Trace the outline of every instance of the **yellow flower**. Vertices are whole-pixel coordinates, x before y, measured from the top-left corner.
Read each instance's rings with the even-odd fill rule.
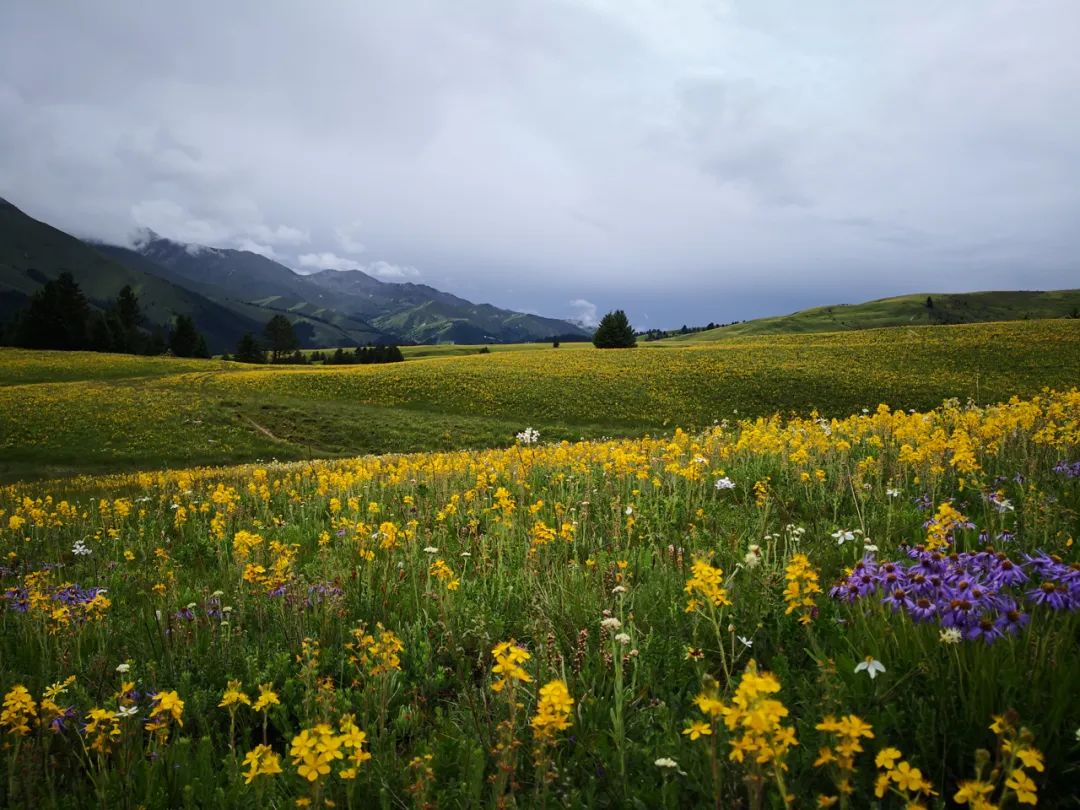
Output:
[[[247,694],[241,691],[242,682],[238,680],[230,680],[228,686],[218,707],[228,708],[240,704],[251,705],[251,701]]]
[[[994,784],[976,780],[970,780],[959,783],[957,792],[952,799],[959,804],[966,804],[970,802],[975,804],[988,802],[994,788]]]
[[[911,767],[909,763],[905,761],[901,761],[889,774],[890,778],[895,782],[901,790],[908,791],[916,791],[921,789],[923,785],[923,781],[922,774],[920,769]]]
[[[1005,783],[1005,786],[1015,792],[1018,802],[1022,804],[1026,804],[1037,805],[1036,785],[1026,774],[1022,769],[1014,769]]]
[[[251,784],[256,777],[262,775],[272,776],[282,772],[279,756],[267,745],[259,745],[247,753],[243,761],[243,766],[250,768],[244,775],[246,784]]]
[[[1025,767],[1031,768],[1040,773],[1044,772],[1045,767],[1042,753],[1033,748],[1026,747],[1021,749],[1016,752],[1017,759],[1018,757]]]
[[[260,684],[259,689],[260,693],[253,706],[254,710],[263,712],[268,711],[271,706],[281,704],[277,694],[272,690],[272,684]]]
[[[681,734],[689,736],[692,741],[696,740],[703,736],[707,736],[712,735],[712,727],[707,723],[699,721],[694,721],[687,726]]]
[[[902,757],[902,753],[897,749],[893,747],[887,747],[879,751],[875,759],[875,764],[879,769],[892,770],[896,761]]]

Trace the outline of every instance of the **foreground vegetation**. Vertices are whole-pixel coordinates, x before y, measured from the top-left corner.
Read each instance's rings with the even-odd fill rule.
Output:
[[[895,408],[930,408],[950,395],[983,403],[1037,392],[1044,386],[1068,387],[1080,379],[1080,320],[864,331],[859,333],[748,338],[699,346],[644,344],[635,350],[603,352],[573,343],[462,357],[433,358],[383,366],[345,367],[258,368],[236,363],[0,350],[0,411],[0,475],[10,479],[147,467],[357,455],[362,453],[506,446],[525,423],[541,429],[549,440],[669,433],[676,424],[700,430],[718,419],[783,412],[841,415],[884,402]]]
[[[1080,391],[981,408],[952,402],[926,414],[875,408],[846,418],[727,420],[699,434],[577,444],[543,444],[528,430],[508,449],[137,474],[5,489],[0,502],[2,577],[0,804],[26,807],[507,806],[884,806],[1066,804],[1077,782],[1080,582],[1073,536],[1080,508]]]

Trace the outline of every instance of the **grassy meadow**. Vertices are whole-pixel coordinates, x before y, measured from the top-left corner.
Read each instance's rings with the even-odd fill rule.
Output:
[[[1080,570],[1075,547],[1080,512],[1080,322],[1035,321],[657,346],[624,352],[543,348],[374,366],[255,369],[236,364],[0,351],[0,439],[9,483],[0,488],[0,806],[57,808],[860,807],[1076,807],[1080,764]]]
[[[432,357],[382,366],[251,367],[243,364],[86,354],[68,356],[0,349],[0,421],[0,477],[9,480],[90,472],[244,462],[257,459],[293,460],[375,453],[505,446],[528,424],[555,440],[625,436],[703,428],[722,418],[817,411],[837,417],[883,402],[898,408],[932,408],[949,396],[984,403],[1035,393],[1045,386],[1068,387],[1080,380],[1080,320],[1041,321],[875,330],[843,334],[755,337],[700,345],[646,344],[630,352],[604,352],[579,344],[527,346],[480,355]]]

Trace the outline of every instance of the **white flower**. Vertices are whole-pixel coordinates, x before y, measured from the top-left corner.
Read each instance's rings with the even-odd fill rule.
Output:
[[[717,490],[727,490],[734,489],[736,485],[729,477],[725,476],[716,480],[714,485]]]
[[[744,558],[744,565],[748,568],[754,568],[760,565],[760,557],[758,553],[750,549],[746,554]]]
[[[628,634],[624,633],[620,633],[615,636],[615,640],[619,643],[623,645],[630,644],[631,638]]]
[[[871,656],[867,656],[864,661],[858,664],[855,668],[855,673],[866,671],[871,680],[875,679],[878,673],[883,673],[887,670],[882,663]]]
[[[886,489],[886,495],[891,498],[901,497],[901,492],[898,488],[890,487]]]
[[[655,766],[663,768],[676,769],[679,767],[677,762],[673,759],[668,757],[662,757],[655,760]]]
[[[115,671],[122,674],[129,672],[131,667],[129,663],[121,663],[116,667]]]
[[[223,596],[224,592],[220,590],[216,590],[211,594],[211,598],[219,598]]]
[[[428,554],[437,554],[439,550],[438,548],[432,546],[428,546],[423,549],[423,551]]]
[[[747,648],[751,648],[753,643],[752,639],[747,638],[742,636],[737,636],[738,640]]]
[[[843,545],[845,542],[854,540],[855,536],[855,532],[844,529],[840,529],[830,535],[837,541],[838,545]]]
[[[621,629],[622,625],[621,621],[617,618],[613,617],[602,619],[601,623],[601,627],[611,630],[617,630]]]
[[[940,631],[939,636],[940,643],[949,644],[958,644],[962,638],[961,632],[956,628],[947,628]]]
[[[528,426],[524,431],[516,434],[516,440],[523,445],[529,445],[537,443],[540,435],[538,431]]]
[[[864,551],[869,552],[876,552],[879,550],[877,545],[869,543],[864,545]]]
[[[625,514],[628,516],[632,515],[634,510],[633,511],[633,506],[627,506],[625,510]]]
[[[465,551],[460,554],[461,557],[465,557],[467,558],[472,556],[471,552]]]
[[[87,547],[82,540],[77,540],[72,547],[72,553],[78,556],[87,556],[92,554],[91,549]]]
[[[620,594],[625,593],[629,590],[625,586],[621,585],[616,585],[612,590],[612,594]]]
[[[138,708],[135,704],[130,706],[123,706],[118,709],[117,715],[122,718],[126,718],[134,716],[138,713]]]

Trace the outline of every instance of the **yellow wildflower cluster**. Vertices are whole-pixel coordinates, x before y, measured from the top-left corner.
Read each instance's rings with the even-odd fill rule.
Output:
[[[85,733],[90,742],[90,749],[96,752],[104,754],[109,753],[122,736],[119,717],[116,711],[103,708],[92,708],[88,714],[85,726]]]
[[[564,681],[560,680],[554,680],[541,687],[539,691],[539,700],[535,714],[530,722],[538,740],[549,740],[553,738],[556,732],[568,729],[571,725],[570,716],[574,702]]]
[[[46,688],[43,692],[40,704],[40,722],[43,727],[48,727],[56,720],[64,716],[65,710],[56,702],[56,698],[65,693],[70,686],[75,682],[76,678],[73,674],[63,681],[55,683]],[[54,734],[59,730],[59,726],[53,726]]]
[[[278,541],[272,541],[269,546],[269,552],[270,558],[267,565],[256,563],[248,563],[245,567],[242,575],[245,582],[264,588],[267,593],[271,593],[285,587],[292,578],[293,574],[292,569],[301,547],[296,544],[287,545]]]
[[[723,569],[710,565],[706,560],[700,559],[693,563],[691,571],[692,575],[686,584],[684,590],[689,596],[685,612],[690,613],[707,604],[716,607],[726,606],[732,604],[723,585]]]
[[[914,810],[924,807],[919,797],[928,797],[936,795],[930,782],[925,779],[920,769],[902,759],[902,753],[894,747],[887,747],[879,751],[875,759],[875,765],[880,771],[875,782],[874,795],[881,800],[889,791],[899,796],[906,802],[905,806]]]
[[[842,797],[849,797],[854,791],[852,780],[855,769],[855,756],[863,751],[861,740],[874,738],[872,726],[853,714],[838,719],[828,716],[815,726],[816,730],[832,735],[835,739],[831,745],[821,747],[817,758],[814,763],[814,767],[829,767],[833,773],[833,779],[838,795],[832,796],[819,795],[818,807],[830,807]]]
[[[1043,754],[1033,746],[1033,737],[1026,727],[1017,729],[1011,716],[995,716],[990,728],[996,735],[1001,758],[997,765],[986,773],[991,757],[989,751],[981,750],[976,752],[976,779],[960,781],[953,799],[959,805],[968,805],[974,810],[995,810],[1006,805],[1011,794],[1019,804],[1038,805],[1038,791],[1034,780],[1025,768],[1040,774],[1045,771]]]
[[[176,691],[162,691],[153,696],[149,720],[145,727],[147,731],[157,733],[162,740],[167,735],[170,722],[175,722],[177,726],[183,727],[182,717],[185,704]]]
[[[953,531],[964,526],[968,523],[968,518],[963,515],[948,502],[942,502],[935,515],[927,527],[926,545],[929,550],[941,550],[949,547]]]
[[[799,622],[805,625],[811,623],[816,609],[815,595],[821,593],[818,575],[811,565],[807,555],[799,553],[793,556],[785,569],[786,587],[783,595],[786,605],[785,616],[799,611]]]
[[[444,584],[448,591],[453,591],[458,589],[460,585],[460,581],[454,574],[453,570],[441,559],[436,559],[434,563],[430,566],[429,574]]]
[[[258,776],[272,776],[282,773],[279,755],[275,753],[269,745],[260,744],[246,754],[242,763],[248,770],[244,773],[245,783],[250,785]]]
[[[328,723],[319,723],[309,729],[304,729],[292,739],[289,752],[293,764],[300,776],[310,782],[316,782],[331,772],[331,766],[338,761],[345,766],[339,769],[337,775],[344,780],[354,779],[357,775],[359,766],[371,758],[371,754],[363,749],[367,734],[358,728],[352,715],[346,715],[340,718],[337,730]]]
[[[366,668],[369,675],[374,676],[401,670],[399,654],[404,651],[405,645],[393,631],[385,629],[381,623],[376,624],[376,634],[369,633],[364,623],[350,632],[354,640],[344,645],[350,652],[349,660],[352,664]]]
[[[10,733],[18,735],[25,735],[30,733],[30,721],[37,716],[37,705],[27,688],[22,685],[16,685],[9,690],[4,698],[2,712],[0,716],[0,725]]]
[[[501,643],[492,649],[492,653],[496,663],[493,667],[492,673],[500,676],[492,685],[492,690],[499,693],[508,684],[512,685],[518,681],[527,683],[532,682],[532,677],[520,666],[532,656],[512,639]]]
[[[780,692],[780,683],[771,673],[758,671],[756,661],[751,660],[741,678],[730,704],[722,701],[713,689],[707,689],[695,699],[696,706],[715,724],[716,718],[721,718],[730,735],[729,742],[730,748],[729,759],[739,762],[749,761],[757,766],[773,763],[782,770],[786,769],[784,759],[789,749],[797,743],[793,728],[781,724],[790,711],[780,701],[767,696]],[[682,732],[694,739],[695,735],[692,726]],[[711,726],[708,731],[699,730],[700,734],[712,734]]]

